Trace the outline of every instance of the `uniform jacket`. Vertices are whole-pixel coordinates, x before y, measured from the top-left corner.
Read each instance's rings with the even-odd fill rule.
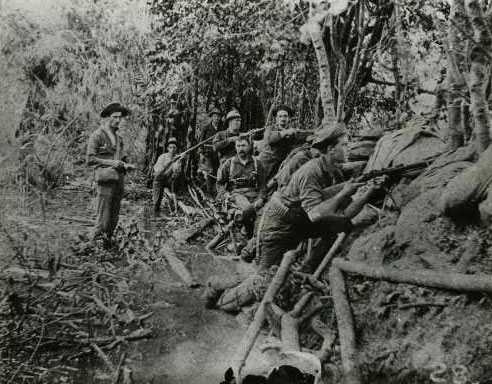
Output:
[[[253,193],[258,195],[263,198],[266,194],[266,183],[265,174],[262,165],[256,158],[250,157],[244,165],[237,156],[237,155],[226,160],[219,169],[217,175],[217,189],[219,194],[226,191],[231,192],[238,192],[250,195]]]

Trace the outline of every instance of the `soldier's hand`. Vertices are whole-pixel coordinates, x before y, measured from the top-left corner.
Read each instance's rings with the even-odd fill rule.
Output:
[[[125,162],[124,162],[120,160],[114,160],[112,166],[114,168],[117,170],[125,170]]]
[[[282,131],[283,138],[284,137],[288,138],[294,135],[295,134],[295,130],[291,128],[289,128]]]
[[[255,210],[259,210],[262,206],[263,208],[264,203],[264,199],[263,198],[259,198],[253,203]]]
[[[342,189],[341,194],[346,195],[351,195],[355,193],[359,188],[365,184],[366,183],[360,182],[352,182],[348,181],[350,182],[346,182]]]

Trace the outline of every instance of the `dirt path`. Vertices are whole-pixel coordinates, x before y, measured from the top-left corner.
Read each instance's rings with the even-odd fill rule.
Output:
[[[183,261],[195,280],[201,285],[197,288],[188,288],[171,269],[164,260],[160,260],[144,278],[152,282],[153,288],[151,295],[145,298],[145,302],[149,302],[154,313],[150,321],[154,331],[151,339],[130,343],[128,347],[128,356],[136,383],[164,383],[168,384],[189,383],[219,383],[223,378],[224,372],[231,364],[239,342],[245,332],[246,322],[238,318],[219,311],[205,309],[202,301],[203,286],[210,275],[227,275],[233,273],[250,274],[253,266],[242,262],[213,257],[203,249],[204,240],[198,240],[191,244],[181,244],[175,248],[178,257]],[[76,190],[63,189],[48,197],[45,221],[40,213],[40,206],[34,198],[24,209],[19,209],[22,198],[14,193],[9,193],[8,203],[6,219],[16,223],[21,227],[48,238],[53,247],[64,247],[63,239],[90,232],[93,217],[92,198],[88,186],[82,186]],[[169,237],[171,232],[176,229],[176,218],[152,220],[149,227],[148,218],[142,217],[145,200],[133,201],[127,200],[123,202],[120,220],[124,224],[136,219],[141,229],[147,227],[149,236],[153,236],[157,230],[161,230]],[[86,367],[88,376],[84,382],[105,383],[101,378],[102,367]],[[259,352],[254,351],[250,362],[257,367],[265,364]]]

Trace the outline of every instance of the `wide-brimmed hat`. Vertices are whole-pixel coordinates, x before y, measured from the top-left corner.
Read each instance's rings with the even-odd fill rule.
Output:
[[[295,114],[294,113],[293,109],[288,106],[284,104],[280,104],[274,108],[272,112],[275,117],[279,111],[284,110],[282,111],[287,111],[289,115],[289,117],[291,117]]]
[[[324,144],[324,145],[336,142],[342,136],[348,134],[344,123],[336,123],[329,126],[322,124],[319,130],[315,133],[309,138],[312,146],[318,146]]]
[[[227,123],[229,120],[239,118],[240,120],[241,116],[240,113],[236,109],[232,109],[226,116],[225,122],[226,121]]]
[[[101,111],[100,115],[102,118],[106,118],[110,116],[114,113],[117,112],[121,112],[123,117],[127,116],[131,113],[130,110],[118,102],[113,102],[109,104]]]

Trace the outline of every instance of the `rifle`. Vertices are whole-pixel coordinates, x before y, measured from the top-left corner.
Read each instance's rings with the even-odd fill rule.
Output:
[[[370,171],[359,176],[354,179],[354,182],[366,182],[379,177],[384,176],[388,176],[389,180],[399,176],[426,168],[430,163],[438,157],[437,155],[426,160],[406,165],[401,165],[393,167],[377,170]],[[323,189],[323,193],[324,199],[332,198],[333,197],[342,190],[345,183],[339,183]]]
[[[391,177],[400,176],[407,173],[411,173],[413,171],[417,171],[425,168],[433,161],[439,156],[437,155],[426,160],[406,165],[401,165],[393,167],[377,170],[370,171],[361,175],[354,180],[357,182],[364,182],[381,176],[385,176]]]

